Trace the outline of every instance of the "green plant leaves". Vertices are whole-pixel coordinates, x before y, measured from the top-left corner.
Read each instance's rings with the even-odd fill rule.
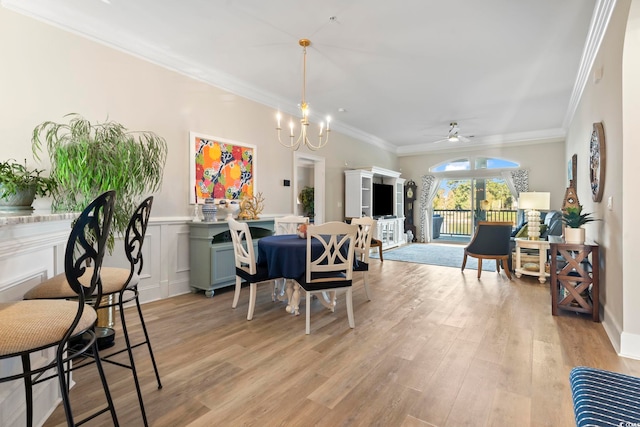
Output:
[[[55,187],[55,181],[50,178],[39,176],[44,171],[36,169],[30,170],[26,167],[26,158],[23,166],[14,159],[10,159],[0,163],[0,183],[3,189],[0,194],[0,198],[6,199],[10,196],[15,194],[20,191],[32,188],[35,190],[35,194],[43,197],[49,195]]]
[[[582,213],[582,204],[577,207],[567,207],[563,213],[562,220],[567,227],[574,228],[578,228],[587,223],[599,220],[592,217],[592,213]]]
[[[93,124],[78,114],[64,115],[69,119],[67,123],[43,122],[34,129],[32,137],[32,149],[36,159],[46,144],[52,167],[50,176],[57,184],[57,189],[52,192],[53,201],[52,208],[57,211],[80,211],[96,197],[108,190],[115,190],[117,194],[112,231],[124,234],[130,217],[144,195],[160,190],[168,148],[166,141],[155,133],[146,131],[129,131],[121,124],[111,121]]]

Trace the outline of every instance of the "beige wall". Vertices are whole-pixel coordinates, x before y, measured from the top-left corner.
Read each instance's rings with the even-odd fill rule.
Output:
[[[599,243],[602,256],[600,282],[600,296],[604,308],[602,319],[606,329],[615,347],[619,350],[621,332],[628,326],[623,324],[623,288],[623,266],[622,262],[623,248],[623,205],[628,199],[628,194],[623,198],[623,159],[622,128],[622,55],[626,22],[630,1],[618,1],[586,86],[582,98],[568,132],[566,158],[577,153],[578,169],[577,194],[585,212],[593,212],[595,217],[603,220],[585,225],[587,239]],[[602,202],[597,203],[592,200],[590,184],[589,153],[591,135],[593,123],[603,121],[606,143],[606,172]],[[593,77],[593,70],[602,70],[602,78],[597,82]],[[612,210],[607,210],[607,202],[610,197],[612,201]]]
[[[120,122],[131,130],[152,130],[168,140],[169,156],[164,175],[164,184],[154,203],[153,217],[185,217],[191,214],[188,203],[190,193],[189,174],[189,130],[256,145],[258,156],[257,186],[266,199],[264,214],[292,213],[292,187],[283,186],[283,179],[293,180],[293,156],[291,151],[279,145],[275,138],[275,110],[237,96],[60,29],[0,8],[0,118],[0,158],[27,158],[30,165],[36,165],[31,155],[30,137],[34,127],[45,120],[62,121],[65,113],[79,113],[92,121],[108,119]],[[390,169],[396,169],[396,155],[333,131],[329,145],[315,155],[326,157],[326,220],[343,219],[344,177],[345,164],[374,165]],[[48,207],[48,200],[36,201],[38,207]],[[40,167],[48,167],[47,155]]]
[[[398,162],[404,178],[414,180],[418,186],[418,201],[420,200],[421,188],[421,176],[429,173],[429,168],[444,162],[467,157],[479,156],[499,158],[516,162],[529,171],[530,191],[551,191],[551,209],[561,209],[565,189],[568,184],[566,168],[564,142],[554,142],[543,144],[525,145],[477,150],[468,150],[460,151],[450,150],[428,154],[400,157]],[[414,223],[420,229],[420,214],[416,209]]]
[[[620,199],[624,188],[624,201],[622,206],[616,206],[616,211],[621,218],[616,219],[618,223],[622,223],[621,230],[624,231],[616,236],[616,240],[622,240],[622,247],[626,249],[622,254],[617,254],[617,263],[621,264],[622,278],[615,276],[616,290],[622,282],[622,314],[615,317],[617,321],[622,320],[623,332],[621,338],[620,354],[640,357],[640,288],[635,267],[640,261],[636,247],[640,239],[640,227],[638,227],[638,212],[640,212],[640,186],[638,186],[638,174],[640,154],[640,105],[640,1],[632,0],[626,31],[623,59],[622,86],[623,93],[622,100],[623,111],[622,120],[622,136],[624,156],[616,159],[613,168],[622,170],[615,173],[623,175],[619,189]],[[610,277],[607,282],[611,284]]]

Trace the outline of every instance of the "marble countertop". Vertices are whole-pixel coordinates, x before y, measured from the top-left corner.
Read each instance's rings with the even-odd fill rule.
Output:
[[[48,210],[18,211],[10,211],[0,210],[0,226],[16,225],[21,224],[35,223],[75,219],[80,214],[73,212],[52,212]]]

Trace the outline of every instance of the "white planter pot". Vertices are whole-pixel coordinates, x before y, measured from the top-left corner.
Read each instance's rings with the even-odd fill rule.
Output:
[[[585,228],[575,228],[565,227],[565,233],[564,237],[566,243],[575,244],[584,244],[585,238]]]

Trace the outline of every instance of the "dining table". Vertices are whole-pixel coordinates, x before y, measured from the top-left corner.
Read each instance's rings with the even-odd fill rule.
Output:
[[[306,261],[307,239],[300,237],[296,234],[286,234],[262,237],[258,242],[258,253],[257,262],[258,266],[267,268],[269,279],[285,278],[285,292],[287,299],[286,311],[299,316],[300,287],[298,280],[303,278],[306,273]],[[314,259],[320,256],[324,250],[322,243],[316,239],[312,239],[311,243],[312,257]],[[326,294],[323,298],[319,298],[322,304],[331,309],[334,302]]]

